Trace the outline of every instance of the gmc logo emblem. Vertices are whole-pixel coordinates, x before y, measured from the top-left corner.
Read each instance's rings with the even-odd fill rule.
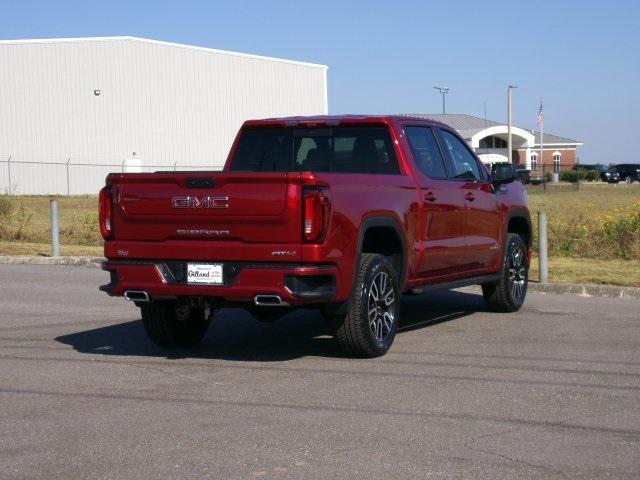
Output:
[[[203,208],[207,209],[214,208],[229,208],[229,198],[226,196],[206,196],[202,197],[190,196],[171,197],[171,204],[172,208],[188,208],[199,209]]]

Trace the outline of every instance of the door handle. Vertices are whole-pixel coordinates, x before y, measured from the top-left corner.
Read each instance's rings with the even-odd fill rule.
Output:
[[[432,192],[427,192],[424,196],[425,201],[432,202],[436,201],[436,197],[434,193]]]
[[[472,192],[468,192],[465,196],[465,200],[469,201],[473,201],[475,200],[475,196]]]

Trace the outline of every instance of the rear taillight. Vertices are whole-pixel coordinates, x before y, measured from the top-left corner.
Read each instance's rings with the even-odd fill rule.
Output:
[[[326,235],[328,227],[330,210],[330,203],[327,190],[322,188],[308,187],[303,190],[303,238],[304,242],[313,243],[319,243],[323,241]]]
[[[100,233],[105,240],[111,238],[113,232],[112,217],[112,201],[110,187],[103,187],[99,193],[99,221]]]

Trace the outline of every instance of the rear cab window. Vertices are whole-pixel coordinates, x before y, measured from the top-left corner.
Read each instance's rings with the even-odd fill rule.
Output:
[[[256,127],[243,130],[234,156],[230,166],[230,171],[245,172],[299,172],[303,171],[318,172],[386,174],[399,174],[400,171],[388,127],[380,125],[340,126],[316,128],[270,127]]]

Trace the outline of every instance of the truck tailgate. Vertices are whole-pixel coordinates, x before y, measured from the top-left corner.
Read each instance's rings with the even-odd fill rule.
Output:
[[[238,241],[250,243],[296,243],[301,241],[301,196],[299,173],[217,173],[195,172],[191,173],[162,172],[143,174],[114,174],[108,178],[114,202],[114,240],[128,240],[160,242],[170,240],[195,240]]]

